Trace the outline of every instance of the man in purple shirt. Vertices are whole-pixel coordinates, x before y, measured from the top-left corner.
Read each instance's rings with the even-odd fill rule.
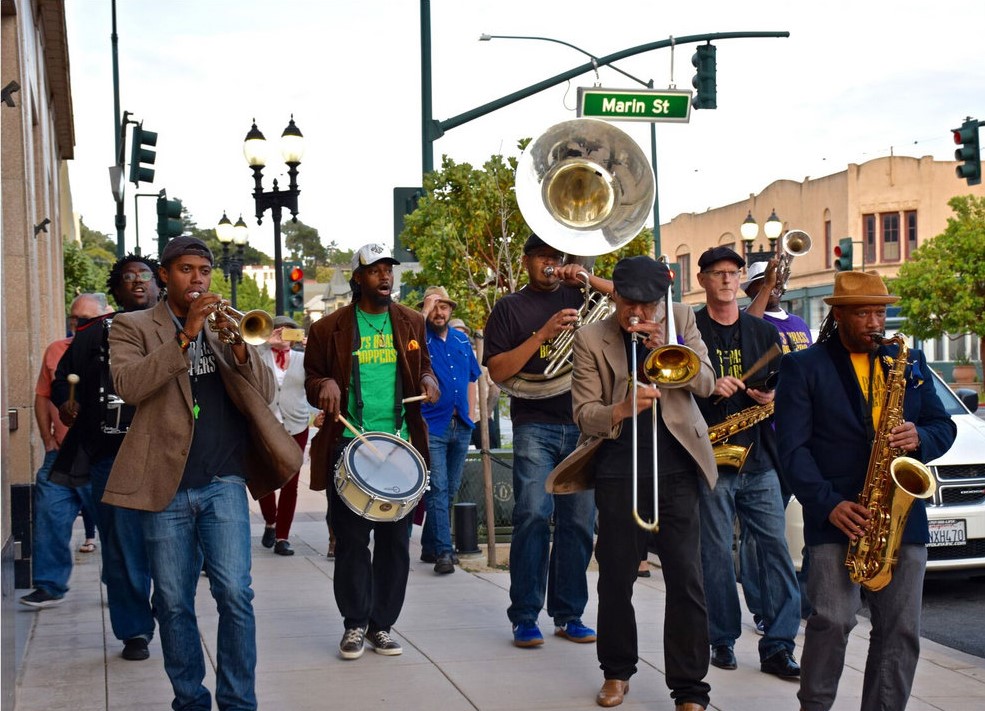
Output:
[[[437,403],[422,405],[422,413],[428,425],[430,460],[430,487],[426,497],[426,516],[422,537],[422,561],[433,563],[436,574],[451,574],[457,559],[452,548],[450,526],[450,506],[459,488],[467,451],[475,425],[473,419],[477,401],[477,382],[481,372],[467,335],[448,326],[456,303],[450,299],[444,286],[431,286],[425,292],[424,300],[419,306],[426,321],[427,344],[433,371],[438,380],[441,396]]]
[[[780,334],[783,353],[805,349],[811,345],[812,337],[807,323],[798,316],[789,313],[780,306],[780,295],[776,290],[776,259],[766,262],[762,261],[751,264],[747,270],[747,278],[741,285],[743,290],[752,301],[746,309],[747,313],[762,318],[776,326]]]

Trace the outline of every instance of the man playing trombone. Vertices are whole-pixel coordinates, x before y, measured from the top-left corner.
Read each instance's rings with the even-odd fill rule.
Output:
[[[709,665],[708,629],[699,551],[700,529],[698,521],[699,490],[713,488],[718,474],[706,427],[692,395],[709,396],[716,380],[690,308],[676,303],[669,319],[657,311],[669,296],[670,273],[666,266],[645,255],[620,260],[613,271],[615,315],[575,333],[572,390],[574,417],[583,437],[604,439],[593,459],[598,525],[596,556],[599,565],[597,653],[605,681],[595,700],[605,708],[620,704],[629,689],[628,679],[638,670],[637,625],[631,598],[640,557],[651,539],[660,557],[667,591],[663,641],[667,684],[678,711],[696,711],[708,705],[710,686],[704,681]],[[632,362],[643,365],[650,348],[664,345],[667,323],[682,322],[685,349],[695,366],[689,379],[668,383],[662,389],[632,373]],[[638,383],[634,410],[633,383]],[[638,487],[630,478],[638,475]],[[634,453],[638,471],[633,472]]]

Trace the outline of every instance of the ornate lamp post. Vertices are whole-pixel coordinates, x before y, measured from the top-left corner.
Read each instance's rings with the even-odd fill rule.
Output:
[[[231,285],[231,304],[234,309],[238,309],[237,300],[237,288],[242,279],[242,271],[245,247],[248,242],[249,230],[242,217],[233,225],[224,213],[215,229],[217,237],[222,245],[222,255],[220,261],[220,267]],[[230,256],[229,249],[230,242],[236,246],[236,252]]]
[[[776,241],[782,233],[783,224],[773,209],[763,227],[764,236],[769,240],[769,251],[764,250],[762,244],[755,254],[752,250],[753,245],[759,233],[759,226],[749,210],[746,218],[740,226],[740,234],[743,244],[743,255],[747,262],[765,261],[771,258],[776,252]]]
[[[253,193],[256,205],[257,225],[262,224],[263,213],[270,208],[274,226],[275,310],[276,315],[283,315],[283,299],[284,289],[282,264],[281,233],[282,209],[287,208],[292,216],[292,221],[297,222],[299,188],[297,184],[298,167],[303,153],[303,136],[295,124],[292,115],[290,121],[281,136],[280,146],[283,159],[288,167],[289,185],[288,190],[281,190],[275,178],[272,191],[264,191],[262,185],[262,171],[266,163],[267,144],[263,135],[258,129],[254,121],[244,143],[244,156],[253,172],[255,185]]]

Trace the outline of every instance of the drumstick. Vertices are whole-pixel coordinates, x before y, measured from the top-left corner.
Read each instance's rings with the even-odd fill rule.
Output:
[[[771,348],[755,361],[751,367],[747,369],[740,379],[741,382],[745,382],[753,373],[757,372],[760,368],[771,360],[775,356],[780,354],[780,346],[774,343]],[[726,397],[723,395],[714,401],[714,405],[720,402]]]
[[[81,380],[77,374],[72,373],[67,375],[66,379],[69,384],[68,404],[74,405],[75,401],[75,390],[76,384]]]
[[[412,396],[405,398],[401,401],[403,405],[404,404],[425,400],[427,397],[426,393],[420,395]]]
[[[350,423],[339,413],[336,417],[338,421],[342,422],[347,429],[371,451],[372,451],[375,456],[382,461],[385,459],[382,453]]]

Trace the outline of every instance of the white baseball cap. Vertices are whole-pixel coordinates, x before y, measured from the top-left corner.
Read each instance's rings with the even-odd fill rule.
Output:
[[[394,259],[388,246],[378,243],[370,243],[361,247],[355,252],[351,262],[351,268],[354,271],[362,267],[368,266],[380,261],[385,261],[391,264],[401,264],[398,260]]]
[[[768,262],[764,261],[758,261],[749,265],[747,269],[747,279],[740,284],[743,291],[747,291],[749,286],[755,281],[764,277]]]

